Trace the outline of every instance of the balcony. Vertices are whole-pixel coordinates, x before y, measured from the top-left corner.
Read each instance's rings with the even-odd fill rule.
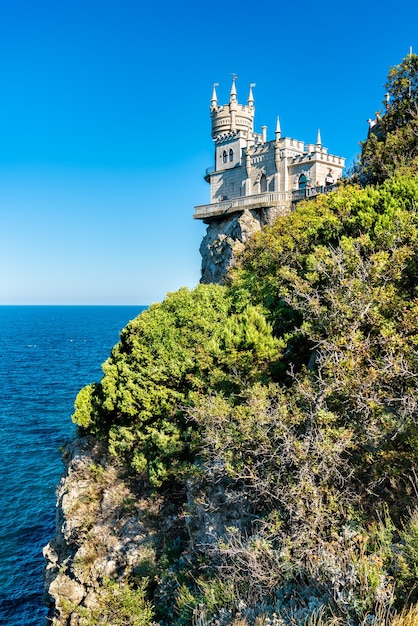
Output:
[[[195,219],[209,219],[213,217],[218,217],[247,209],[256,209],[277,207],[278,208],[290,208],[292,203],[292,192],[267,192],[259,194],[237,197],[230,200],[225,200],[209,204],[196,206],[194,216]]]
[[[268,192],[247,196],[236,197],[230,200],[225,200],[209,204],[196,206],[194,216],[195,219],[209,219],[218,217],[247,209],[278,208],[289,209],[295,206],[297,202],[307,199],[312,199],[321,194],[329,193],[338,189],[338,184],[324,186],[308,187],[286,192]]]

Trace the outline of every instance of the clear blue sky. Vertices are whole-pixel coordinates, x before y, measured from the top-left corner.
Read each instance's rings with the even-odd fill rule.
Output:
[[[383,3],[355,0],[350,3],[255,1],[243,0],[235,2],[99,0],[0,0],[0,304],[149,304],[183,285],[194,287],[200,279],[200,257],[198,249],[206,227],[192,218],[194,205],[209,202],[209,188],[203,179],[204,169],[212,164],[209,107],[213,81],[219,82],[219,101],[227,101],[233,71],[238,75],[238,100],[246,101],[249,82],[255,82],[256,130],[267,124],[269,139],[273,138],[276,115],[280,115],[283,135],[314,143],[318,127],[329,151],[353,161],[367,132],[367,118],[380,108],[389,67],[400,62],[411,46],[418,51],[418,2],[410,0],[387,7]]]

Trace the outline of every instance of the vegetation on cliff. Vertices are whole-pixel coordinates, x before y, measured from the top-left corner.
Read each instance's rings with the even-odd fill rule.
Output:
[[[128,467],[145,492],[164,502],[162,517],[170,502],[171,520],[161,518],[161,533],[156,532],[152,564],[146,572],[146,599],[143,581],[137,583],[147,608],[147,620],[176,626],[214,624],[416,624],[418,593],[418,182],[415,159],[418,56],[411,55],[389,75],[392,101],[379,123],[382,135],[370,135],[364,145],[357,179],[370,185],[343,184],[338,191],[298,205],[297,210],[253,238],[225,285],[202,285],[192,291],[183,289],[150,308],[127,326],[104,367],[102,383],[84,388],[77,398],[74,418],[81,428],[106,442],[111,455]],[[413,148],[401,168],[385,167],[401,154],[400,144]],[[149,601],[155,609],[151,619]]]
[[[384,110],[376,113],[375,125],[371,127],[368,137],[362,144],[362,151],[358,173],[362,184],[375,184],[381,182],[401,167],[410,165],[412,160],[418,156],[418,55],[411,53],[404,58],[400,64],[391,68],[385,85],[386,93],[384,103]]]
[[[77,397],[74,418],[77,423],[97,435],[107,437],[111,452],[128,460],[134,471],[145,476],[153,487],[161,486],[167,479],[183,478],[194,458],[193,448],[198,445],[192,424],[186,417],[186,408],[193,405],[197,397],[209,389],[234,399],[249,384],[268,379],[268,368],[280,357],[282,344],[272,333],[260,307],[239,302],[220,285],[202,285],[193,291],[183,289],[171,294],[160,304],[155,304],[127,326],[109,358],[103,365],[104,376],[100,384],[84,388]]]

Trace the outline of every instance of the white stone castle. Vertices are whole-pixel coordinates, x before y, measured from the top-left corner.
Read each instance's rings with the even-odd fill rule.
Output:
[[[298,200],[333,190],[336,182],[341,176],[345,163],[345,158],[329,154],[327,148],[323,147],[319,130],[315,144],[305,144],[301,141],[282,136],[278,117],[274,140],[267,142],[267,128],[263,125],[261,134],[254,132],[254,121],[255,111],[252,85],[250,85],[247,105],[238,104],[234,75],[228,104],[219,105],[216,90],[217,84],[214,85],[210,109],[212,124],[212,137],[215,144],[215,165],[207,170],[205,180],[210,183],[210,203],[195,207],[194,217],[208,223],[224,218],[228,215],[245,210],[255,211],[262,210],[277,215],[290,210]]]

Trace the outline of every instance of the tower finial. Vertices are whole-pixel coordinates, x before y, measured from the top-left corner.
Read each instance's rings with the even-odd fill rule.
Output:
[[[316,141],[316,145],[318,146],[322,146],[322,143],[320,129],[318,129],[317,137]]]
[[[253,95],[252,88],[256,86],[256,84],[255,83],[251,83],[249,88],[248,103],[248,104],[251,108],[254,104],[254,99]]]
[[[281,129],[280,120],[279,116],[277,116],[276,123],[276,131],[275,129],[276,136],[279,135],[280,137],[281,133]]]
[[[211,101],[211,105],[212,107],[216,107],[217,105],[217,96],[216,87],[220,86],[219,85],[219,83],[215,82],[213,85],[212,97]]]
[[[238,77],[235,73],[232,73],[232,83],[230,95],[230,102],[232,101],[236,101],[237,92],[235,82]]]

